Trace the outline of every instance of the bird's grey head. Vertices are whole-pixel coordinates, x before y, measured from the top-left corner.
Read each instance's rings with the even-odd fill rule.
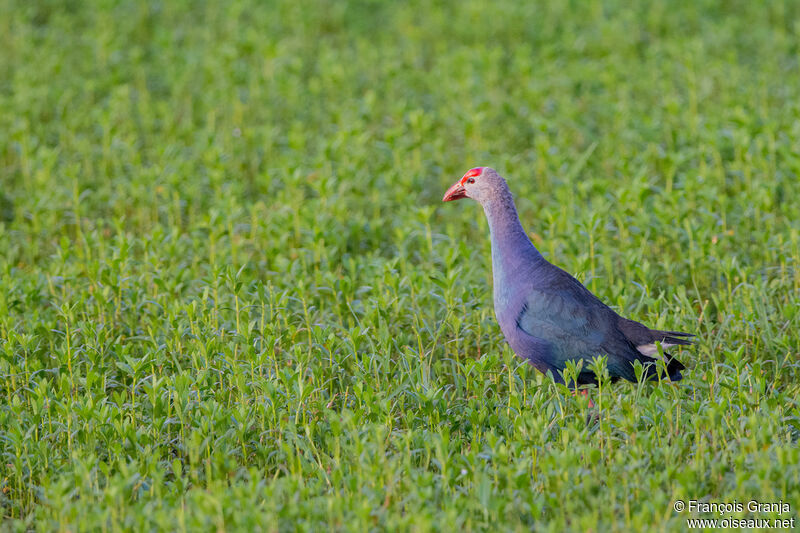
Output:
[[[487,167],[475,167],[466,172],[461,179],[451,186],[445,194],[443,198],[445,202],[456,200],[463,198],[471,198],[482,204],[495,199],[502,195],[507,194],[508,188],[505,181],[493,168]]]

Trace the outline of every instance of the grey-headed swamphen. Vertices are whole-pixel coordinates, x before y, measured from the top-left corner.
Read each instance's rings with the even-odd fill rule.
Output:
[[[512,196],[505,180],[492,168],[478,167],[470,170],[445,193],[443,202],[472,197],[483,206],[489,225],[491,240],[494,303],[497,320],[508,343],[517,355],[529,361],[542,373],[550,373],[557,382],[564,383],[563,372],[568,361],[584,360],[576,385],[596,383],[596,375],[587,367],[594,357],[607,354],[607,370],[613,381],[622,378],[635,382],[634,361],[641,361],[647,379],[658,376],[656,358],[660,356],[656,343],[660,341],[662,348],[678,345],[690,345],[692,334],[651,329],[638,322],[620,316],[600,300],[571,275],[545,260],[529,239],[521,225]],[[672,381],[680,380],[684,365],[664,352],[667,374]]]

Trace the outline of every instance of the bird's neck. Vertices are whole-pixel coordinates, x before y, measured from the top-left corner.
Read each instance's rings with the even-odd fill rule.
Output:
[[[531,242],[521,225],[513,199],[509,191],[505,191],[494,198],[485,202],[483,205],[490,229],[494,283],[496,291],[499,285],[510,286],[509,282],[518,276],[513,275],[532,268],[542,257],[538,251]]]

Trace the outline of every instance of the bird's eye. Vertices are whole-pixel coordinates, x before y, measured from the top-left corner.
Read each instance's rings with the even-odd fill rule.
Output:
[[[473,184],[475,181],[475,179],[473,178],[469,178],[467,181],[468,184]]]

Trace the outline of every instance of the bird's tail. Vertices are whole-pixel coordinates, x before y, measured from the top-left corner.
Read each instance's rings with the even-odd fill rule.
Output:
[[[695,335],[687,333],[681,332],[661,330],[650,330],[656,336],[656,340],[660,341],[663,345],[678,345],[685,346],[692,345],[695,341],[690,337],[695,337]]]

